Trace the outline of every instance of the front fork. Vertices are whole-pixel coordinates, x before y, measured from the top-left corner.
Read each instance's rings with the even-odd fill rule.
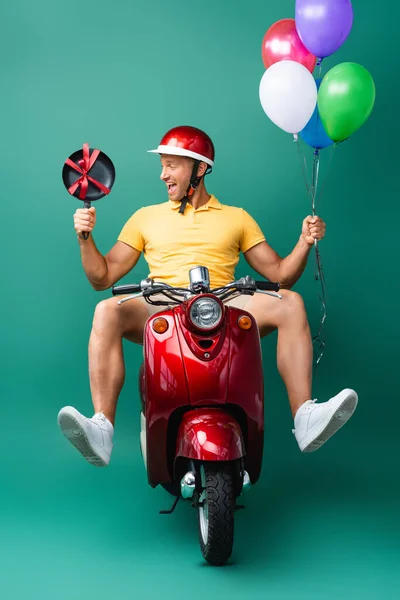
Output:
[[[181,480],[181,496],[185,499],[192,499],[194,496],[196,491],[200,493],[196,496],[200,497],[204,487],[203,483],[201,482],[200,469],[201,462],[195,463],[192,459],[189,462],[189,469]],[[244,470],[243,459],[239,459],[236,496],[240,496],[248,492],[252,486],[248,472]]]

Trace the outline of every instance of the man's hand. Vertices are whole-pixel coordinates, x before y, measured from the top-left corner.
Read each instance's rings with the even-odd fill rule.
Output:
[[[326,226],[325,222],[321,218],[317,216],[307,216],[304,220],[302,226],[302,230],[301,237],[307,244],[312,245],[314,244],[314,240],[321,240],[325,236]]]
[[[95,226],[96,220],[96,211],[94,207],[90,207],[89,209],[77,209],[74,215],[74,228],[78,235],[81,235],[82,232],[92,232]]]

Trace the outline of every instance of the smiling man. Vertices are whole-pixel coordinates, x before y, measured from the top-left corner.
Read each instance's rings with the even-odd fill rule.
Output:
[[[263,277],[281,284],[282,301],[264,294],[245,295],[229,300],[225,304],[247,309],[256,319],[262,337],[278,329],[277,365],[286,387],[294,423],[293,433],[302,452],[311,452],[321,447],[353,414],[358,402],[356,391],[346,388],[326,402],[316,403],[311,391],[313,348],[308,321],[302,297],[291,289],[303,273],[315,239],[321,240],[325,234],[325,223],[318,217],[308,216],[304,219],[299,237],[291,253],[282,259],[269,244],[255,220],[243,209],[220,203],[215,196],[207,192],[204,179],[214,166],[214,146],[209,136],[197,128],[183,126],[172,129],[164,136],[156,150],[149,151],[161,155],[161,179],[166,185],[168,201],[139,209],[124,226],[114,247],[104,257],[97,248],[92,235],[85,241],[81,232],[92,232],[96,222],[95,208],[78,209],[74,216],[74,224],[78,237],[83,267],[90,283],[96,291],[108,289],[134,268],[142,252],[148,264],[151,278],[175,286],[188,287],[188,270],[200,264],[209,268],[211,287],[223,286],[235,279],[234,272],[241,252],[251,267]],[[89,344],[89,370],[94,416],[88,419],[71,406],[63,407],[58,416],[58,422],[64,434],[92,465],[107,466],[110,459],[117,401],[124,382],[125,371],[122,347],[122,338],[142,344],[144,326],[149,316],[164,308],[148,305],[142,297],[118,306],[118,298],[110,298],[99,303],[96,307]]]

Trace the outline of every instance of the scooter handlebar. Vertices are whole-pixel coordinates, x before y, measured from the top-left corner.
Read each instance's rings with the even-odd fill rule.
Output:
[[[112,291],[113,296],[118,295],[134,294],[143,291],[141,284],[129,284],[127,285],[113,286]],[[280,284],[275,282],[265,281],[253,281],[253,287],[255,283],[257,289],[264,291],[278,292],[280,289]],[[240,280],[238,283],[242,282]],[[173,290],[173,288],[170,289]]]
[[[114,296],[117,295],[132,294],[141,292],[141,285],[139,284],[128,284],[130,285],[126,285],[114,286],[112,289],[112,293]]]
[[[278,292],[280,289],[280,284],[275,282],[263,281],[256,281],[256,287],[260,290],[265,291],[269,291]]]

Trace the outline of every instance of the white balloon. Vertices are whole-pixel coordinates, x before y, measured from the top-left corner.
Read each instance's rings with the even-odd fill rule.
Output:
[[[298,62],[288,60],[284,60],[273,64],[266,70],[260,82],[259,93],[261,104],[268,117],[279,127],[289,133],[296,134],[302,130],[310,119],[316,107],[318,92],[314,78],[308,69]]]

